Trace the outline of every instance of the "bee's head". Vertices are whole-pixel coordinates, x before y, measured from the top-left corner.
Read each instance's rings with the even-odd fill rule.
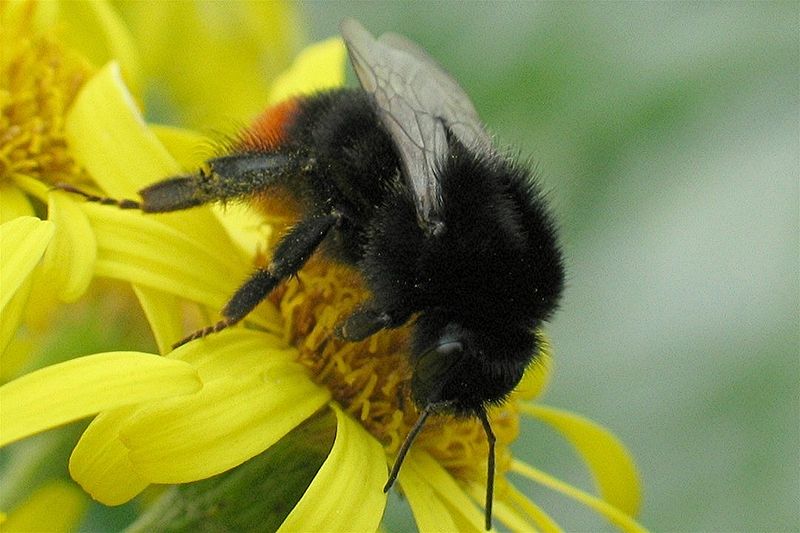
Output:
[[[500,330],[477,329],[468,327],[447,312],[431,311],[419,316],[416,323],[412,349],[412,395],[416,405],[442,404],[448,411],[469,416],[490,405],[503,401],[518,383],[536,351],[537,338],[535,332],[523,327],[509,326]]]

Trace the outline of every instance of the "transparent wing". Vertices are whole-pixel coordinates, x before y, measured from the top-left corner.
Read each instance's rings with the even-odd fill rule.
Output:
[[[446,129],[450,130],[465,146],[486,151],[493,151],[492,142],[467,95],[455,80],[432,58],[416,44],[397,34],[386,34],[376,39],[355,20],[345,18],[340,27],[355,71],[363,88],[374,96],[381,121],[388,131],[399,153],[405,174],[416,199],[418,213],[423,222],[436,223],[436,213],[440,205],[440,189],[433,170],[446,158],[448,150]]]

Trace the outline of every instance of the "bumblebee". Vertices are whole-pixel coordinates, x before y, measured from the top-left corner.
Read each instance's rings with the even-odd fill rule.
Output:
[[[554,221],[530,170],[497,150],[470,100],[458,83],[418,45],[394,33],[375,38],[355,20],[343,20],[340,29],[361,88],[336,90],[293,98],[267,110],[233,142],[227,154],[208,160],[206,170],[166,179],[140,190],[141,201],[102,198],[65,186],[91,200],[154,213],[182,210],[212,202],[274,198],[287,203],[302,216],[278,241],[269,264],[254,271],[226,303],[220,322],[190,335],[179,344],[216,332],[243,320],[281,281],[296,273],[314,252],[357,267],[371,292],[371,297],[341,322],[336,334],[349,341],[359,341],[383,329],[413,324],[410,356],[412,397],[421,414],[399,451],[384,490],[391,488],[409,447],[432,412],[479,418],[489,441],[486,528],[491,527],[494,474],[494,436],[485,410],[505,401],[541,348],[537,328],[554,313],[564,284],[564,269]]]

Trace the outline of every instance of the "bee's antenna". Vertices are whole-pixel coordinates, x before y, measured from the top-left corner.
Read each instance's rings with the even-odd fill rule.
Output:
[[[486,530],[490,530],[492,526],[492,513],[495,471],[495,443],[496,439],[492,429],[485,409],[480,409],[476,414],[482,424],[488,440],[489,448],[487,472],[487,484],[485,508],[485,526]]]
[[[407,453],[411,445],[423,427],[426,420],[431,413],[435,404],[432,402],[425,407],[414,425],[406,437],[399,451],[392,468],[388,479],[384,487],[384,492],[388,492],[394,483],[398,475],[400,468]]]

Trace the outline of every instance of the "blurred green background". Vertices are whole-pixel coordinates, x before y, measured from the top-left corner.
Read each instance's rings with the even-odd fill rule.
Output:
[[[500,141],[517,147],[537,163],[562,227],[569,274],[567,293],[550,329],[556,352],[556,372],[545,402],[584,414],[614,430],[635,454],[644,484],[643,524],[655,530],[800,530],[800,280],[798,209],[800,170],[800,3],[782,3],[362,3],[312,2],[301,4],[313,39],[331,36],[342,16],[357,16],[372,32],[398,31],[421,43],[459,79]],[[515,452],[545,469],[579,482],[586,479],[561,442],[529,423]],[[516,479],[570,530],[597,528],[590,515],[574,512],[576,506]]]

